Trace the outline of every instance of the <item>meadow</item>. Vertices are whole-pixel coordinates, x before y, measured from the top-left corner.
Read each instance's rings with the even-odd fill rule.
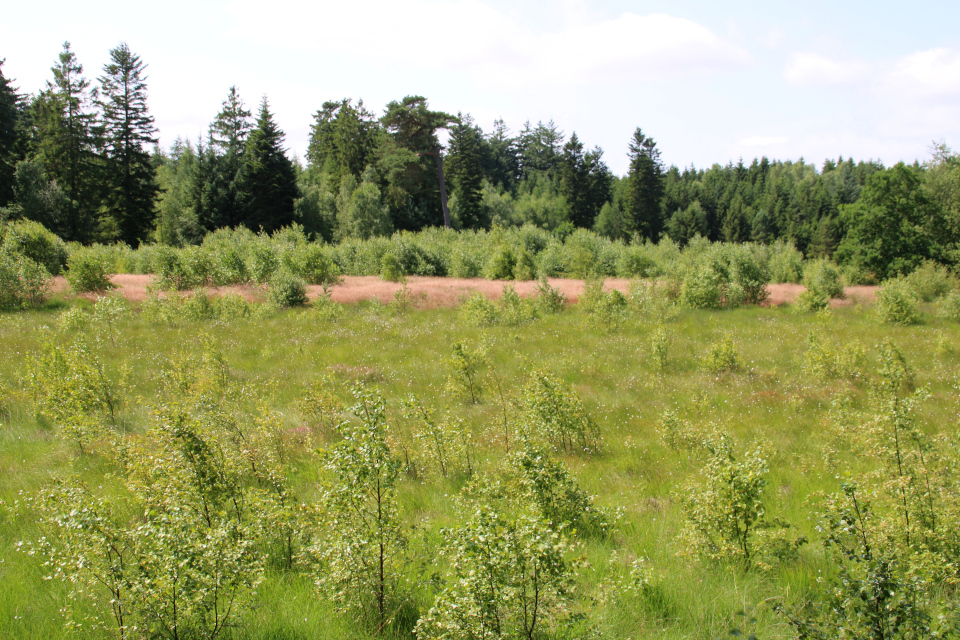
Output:
[[[237,298],[130,304],[117,297],[54,299],[39,308],[0,316],[0,638],[218,637],[263,639],[411,637],[633,638],[800,637],[957,637],[957,416],[960,409],[960,330],[924,303],[916,324],[882,323],[874,306],[858,303],[817,312],[751,305],[719,310],[690,309],[656,286],[637,285],[628,297],[593,287],[577,304],[565,305],[544,286],[537,298],[468,299],[458,308],[421,309],[409,298],[344,306],[322,299],[302,308],[281,309]]]

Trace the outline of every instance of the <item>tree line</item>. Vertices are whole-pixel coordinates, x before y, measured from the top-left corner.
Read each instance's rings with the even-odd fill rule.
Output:
[[[389,103],[379,117],[360,100],[344,99],[325,102],[314,115],[305,162],[288,157],[265,95],[254,118],[233,86],[203,139],[177,141],[167,150],[157,147],[156,127],[147,107],[145,64],[123,44],[114,49],[95,86],[83,74],[83,68],[66,42],[44,89],[35,96],[21,95],[0,71],[0,205],[3,217],[36,219],[68,241],[197,245],[210,230],[241,226],[268,233],[297,222],[310,236],[332,242],[351,237],[366,238],[442,225],[466,230],[531,224],[565,237],[576,228],[590,228],[612,239],[657,241],[666,236],[683,245],[695,236],[732,242],[790,240],[805,254],[853,262],[880,275],[914,266],[927,258],[955,264],[960,256],[960,158],[944,145],[937,145],[928,163],[885,167],[877,161],[829,160],[822,165],[762,158],[702,169],[665,167],[656,141],[637,127],[630,140],[628,174],[616,177],[605,163],[601,147],[589,148],[574,131],[569,137],[552,121],[526,124],[515,134],[499,119],[485,132],[469,114],[432,111],[425,97],[411,96]]]

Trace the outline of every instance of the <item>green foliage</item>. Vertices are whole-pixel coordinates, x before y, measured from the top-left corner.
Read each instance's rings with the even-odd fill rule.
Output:
[[[403,402],[405,416],[413,422],[413,436],[418,445],[420,457],[425,468],[435,468],[443,478],[453,475],[472,476],[475,469],[475,446],[468,427],[460,420],[445,416],[442,420],[438,420],[434,410],[426,406],[416,397],[412,395]]]
[[[449,373],[447,380],[447,388],[452,392],[460,396],[465,403],[478,404],[482,399],[483,384],[481,374],[482,369],[489,364],[486,345],[482,343],[472,349],[460,342],[454,342],[451,357],[446,360]]]
[[[825,311],[829,306],[830,299],[829,296],[816,289],[808,288],[799,294],[793,303],[793,307],[799,312],[805,313]]]
[[[103,362],[79,339],[68,348],[62,348],[48,343],[42,352],[30,359],[28,367],[29,386],[38,410],[51,415],[60,435],[76,444],[81,454],[103,435],[105,422],[116,424],[120,401],[117,385],[107,374]]]
[[[671,338],[665,326],[661,323],[656,326],[650,336],[650,352],[653,360],[658,370],[663,371],[666,369],[668,361],[668,354]]]
[[[289,271],[281,268],[271,276],[268,291],[270,300],[276,307],[281,308],[304,306],[308,300],[306,293],[306,285],[303,280]]]
[[[830,261],[823,259],[808,262],[804,271],[803,283],[808,291],[812,291],[820,298],[844,298],[844,289],[840,270]]]
[[[832,340],[827,336],[825,331],[814,331],[809,334],[808,341],[808,349],[804,355],[804,369],[815,377],[822,380],[837,379],[844,379],[854,381],[866,379],[866,367],[867,356],[866,349],[860,344],[854,341],[842,343],[838,343]]]
[[[47,229],[40,223],[27,220],[22,220],[8,224],[2,236],[2,247],[4,252],[21,255],[43,266],[53,276],[60,275],[66,266],[68,255],[65,243],[56,235]]]
[[[459,308],[459,317],[461,321],[469,325],[478,326],[485,326],[494,324],[499,321],[499,314],[496,305],[480,292],[474,292]]]
[[[937,310],[938,315],[942,318],[955,322],[960,322],[960,291],[955,290],[947,294],[940,299]]]
[[[768,472],[766,458],[760,449],[746,453],[741,461],[737,459],[726,436],[704,441],[709,454],[702,480],[688,483],[684,488],[683,501],[687,523],[682,535],[687,545],[685,552],[716,562],[732,562],[746,570],[757,564],[757,553],[770,553],[780,560],[790,558],[798,547],[807,541],[802,537],[792,541],[786,540],[784,536],[787,525],[780,520],[768,520],[763,497]]]
[[[960,280],[944,266],[932,261],[927,261],[910,274],[905,277],[905,283],[916,295],[921,301],[931,302],[943,297],[953,291],[960,289]]]
[[[45,267],[22,255],[9,252],[5,249],[0,249],[0,310],[18,310],[38,305],[48,293],[50,285],[50,275]]]
[[[384,401],[378,393],[358,386],[353,392],[357,403],[351,410],[359,421],[341,425],[343,440],[327,450],[323,458],[331,480],[324,485],[321,498],[324,512],[331,517],[315,550],[321,560],[323,570],[317,575],[317,585],[323,594],[333,599],[339,608],[350,611],[382,633],[396,613],[400,597],[400,571],[405,543],[397,513],[397,484],[401,464],[392,454],[386,440],[387,430]]]
[[[68,269],[65,277],[75,292],[102,292],[110,289],[114,286],[110,280],[112,266],[104,252],[95,247],[88,248],[78,248],[71,253],[67,261]]]
[[[557,378],[542,370],[535,369],[530,372],[530,380],[521,391],[520,404],[523,414],[520,430],[524,436],[533,444],[543,443],[566,452],[594,452],[599,448],[600,429],[587,413],[579,396]]]
[[[451,568],[448,575],[448,586],[441,592],[432,608],[419,620],[415,631],[418,640],[447,638],[461,640],[480,638],[521,638],[532,640],[562,629],[578,619],[571,614],[577,563],[568,558],[575,548],[560,531],[552,530],[547,523],[530,516],[521,516],[514,520],[508,519],[489,507],[479,505],[467,524],[444,532]]]
[[[918,300],[915,293],[903,279],[888,280],[877,292],[877,298],[875,308],[877,316],[881,322],[899,325],[909,325],[919,323],[921,318],[918,306]]]
[[[402,267],[397,259],[391,252],[383,256],[381,263],[382,264],[380,274],[381,278],[387,281],[394,282],[400,282],[405,280],[405,274]]]
[[[491,280],[510,280],[514,279],[514,272],[517,262],[516,257],[512,249],[507,246],[501,246],[496,248],[486,263],[484,270],[484,277]]]
[[[800,283],[803,273],[803,255],[796,248],[792,241],[786,241],[779,239],[770,246],[770,255],[767,263],[770,274],[770,281],[774,283]]]
[[[707,355],[703,358],[702,365],[705,370],[715,375],[727,372],[732,372],[738,370],[740,365],[740,358],[738,350],[731,335],[726,334],[719,340],[711,344]]]
[[[537,292],[534,302],[536,307],[541,313],[548,314],[553,314],[561,312],[565,308],[566,302],[565,296],[557,289],[551,286],[544,277],[538,281]]]

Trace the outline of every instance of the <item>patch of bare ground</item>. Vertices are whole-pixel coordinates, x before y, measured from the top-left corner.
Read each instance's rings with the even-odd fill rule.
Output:
[[[424,308],[449,307],[456,306],[475,291],[494,299],[499,298],[505,285],[512,285],[521,297],[535,296],[538,285],[538,281],[492,281],[479,278],[466,279],[462,278],[409,276],[406,284],[409,294],[417,307]],[[331,296],[334,301],[347,304],[376,298],[385,303],[391,301],[403,285],[382,280],[377,276],[344,276],[341,283],[332,287]],[[119,274],[111,277],[116,292],[133,302],[143,301],[147,296],[149,285],[154,276],[137,274]],[[831,300],[831,308],[875,300],[877,286],[853,286],[846,288],[845,298]],[[800,284],[770,284],[768,288],[770,295],[767,304],[777,306],[792,302],[805,288]],[[206,287],[207,294],[215,297],[231,293],[239,294],[250,300],[264,300],[264,289],[256,285],[233,285],[220,287]],[[575,302],[583,292],[585,282],[579,279],[551,278],[547,282],[562,293],[568,301]],[[70,287],[61,275],[54,279],[52,293],[94,300],[98,295],[90,293],[76,295],[70,293]],[[605,290],[616,289],[628,294],[631,279],[609,278],[605,282]],[[322,287],[311,284],[308,288],[308,298],[313,299],[322,295]],[[189,295],[188,291],[180,295]]]

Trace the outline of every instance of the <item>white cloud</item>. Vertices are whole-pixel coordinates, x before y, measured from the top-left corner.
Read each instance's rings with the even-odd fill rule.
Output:
[[[932,50],[917,52],[906,57],[896,64],[890,72],[886,74],[883,82],[892,93],[901,94],[908,94],[916,98],[960,97],[960,53],[947,48],[937,48]]]
[[[566,3],[563,25],[549,31],[538,31],[523,24],[516,15],[504,13],[477,0],[409,0],[403,3],[391,0],[306,6],[296,0],[281,0],[271,3],[271,12],[263,12],[254,0],[236,0],[232,12],[236,19],[234,37],[275,46],[376,61],[385,68],[404,73],[439,72],[462,74],[485,84],[521,87],[533,84],[580,84],[619,78],[623,80],[697,75],[737,68],[751,62],[747,52],[693,21],[663,14],[639,15],[626,12],[613,19],[592,20],[577,2]]]
[[[792,56],[783,74],[789,83],[796,86],[811,85],[836,85],[856,83],[869,77],[871,70],[868,64],[858,60],[842,60],[830,58],[814,53],[797,53]]]

